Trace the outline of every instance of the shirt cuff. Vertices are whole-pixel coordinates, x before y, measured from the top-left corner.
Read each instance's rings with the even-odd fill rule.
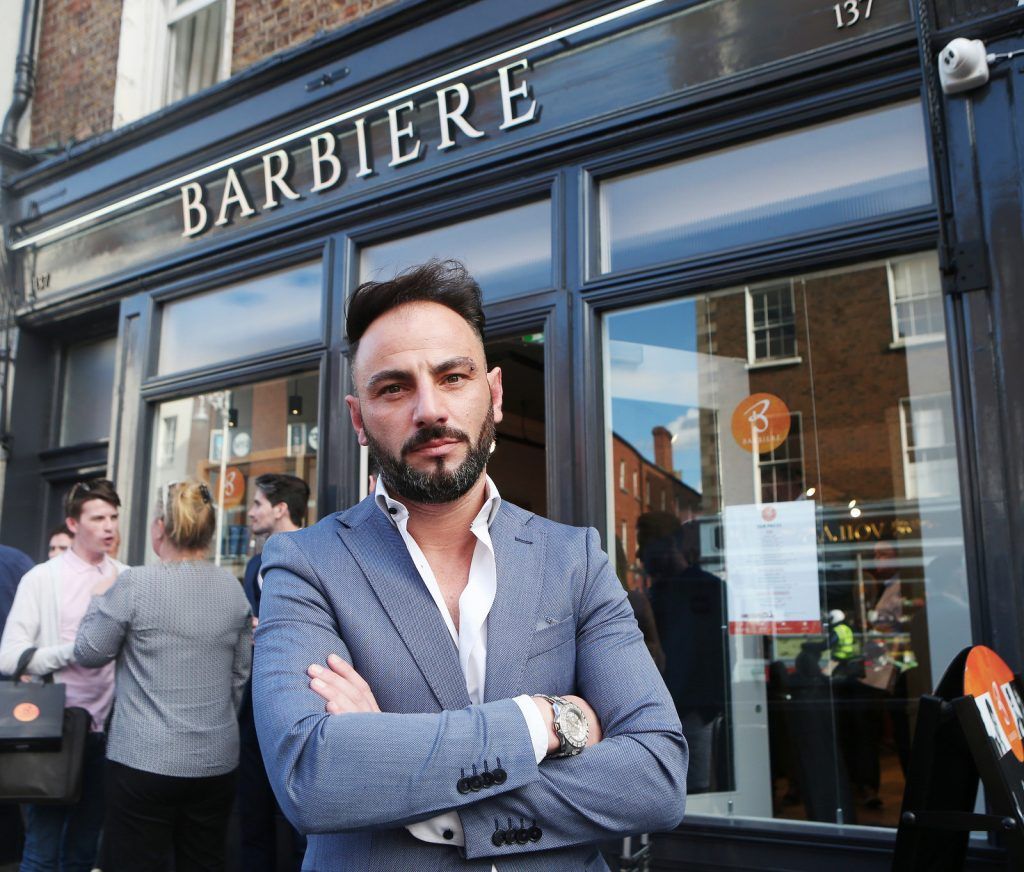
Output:
[[[415,838],[426,842],[464,847],[465,843],[464,830],[457,812],[449,811],[438,815],[430,819],[405,826],[407,830]]]
[[[527,723],[536,760],[538,764],[544,760],[547,754],[549,734],[547,726],[535,701],[528,694],[512,698],[522,712]]]

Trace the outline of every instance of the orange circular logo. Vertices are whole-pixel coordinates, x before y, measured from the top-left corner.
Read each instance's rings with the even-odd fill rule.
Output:
[[[13,715],[16,720],[22,722],[31,722],[38,718],[40,714],[40,709],[34,704],[25,702],[17,705],[13,710]]]
[[[747,397],[736,406],[731,418],[731,429],[735,440],[744,450],[761,454],[773,451],[784,443],[790,433],[791,421],[790,411],[782,399],[775,395],[767,393],[756,393]]]
[[[1024,762],[1024,741],[1021,734],[1024,727],[1024,703],[1018,695],[1012,670],[995,652],[984,646],[974,646],[968,655],[964,677],[964,688],[966,693],[974,697],[987,732],[994,739],[1001,750],[1011,751],[1018,761]]]

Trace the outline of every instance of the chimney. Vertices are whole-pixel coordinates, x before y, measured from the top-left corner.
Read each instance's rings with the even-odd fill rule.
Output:
[[[666,471],[671,473],[673,469],[672,448],[672,435],[664,426],[655,426],[652,431],[654,443],[654,457],[656,465]]]

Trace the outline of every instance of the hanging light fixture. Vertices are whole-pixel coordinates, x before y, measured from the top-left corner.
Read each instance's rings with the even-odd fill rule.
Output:
[[[292,392],[288,395],[288,415],[291,417],[296,417],[301,415],[303,410],[302,397],[297,391],[297,382],[292,382]]]
[[[237,408],[231,407],[228,411],[228,428],[237,428],[239,421],[239,414]]]

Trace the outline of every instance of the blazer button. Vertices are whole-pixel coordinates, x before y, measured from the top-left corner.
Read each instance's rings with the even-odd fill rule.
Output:
[[[482,782],[484,788],[488,788],[492,787],[495,783],[495,779],[493,774],[489,771],[485,771],[481,776]]]
[[[468,794],[471,790],[468,779],[463,777],[458,780],[457,784],[457,788],[458,792],[462,794]]]
[[[529,841],[528,830],[524,828],[522,828],[515,831],[515,841],[521,845],[525,844]]]
[[[470,790],[476,792],[480,790],[483,785],[483,781],[480,775],[473,775],[467,779]]]
[[[506,782],[507,778],[507,772],[501,767],[494,769],[492,773],[495,785],[500,785]]]
[[[450,829],[445,829],[442,834],[442,837],[446,840],[452,840],[454,837],[454,832]]]
[[[502,847],[505,843],[505,835],[504,831],[497,829],[492,835],[492,844],[496,847]]]
[[[536,842],[540,840],[542,836],[542,829],[535,825],[531,827],[527,830],[529,841]]]

